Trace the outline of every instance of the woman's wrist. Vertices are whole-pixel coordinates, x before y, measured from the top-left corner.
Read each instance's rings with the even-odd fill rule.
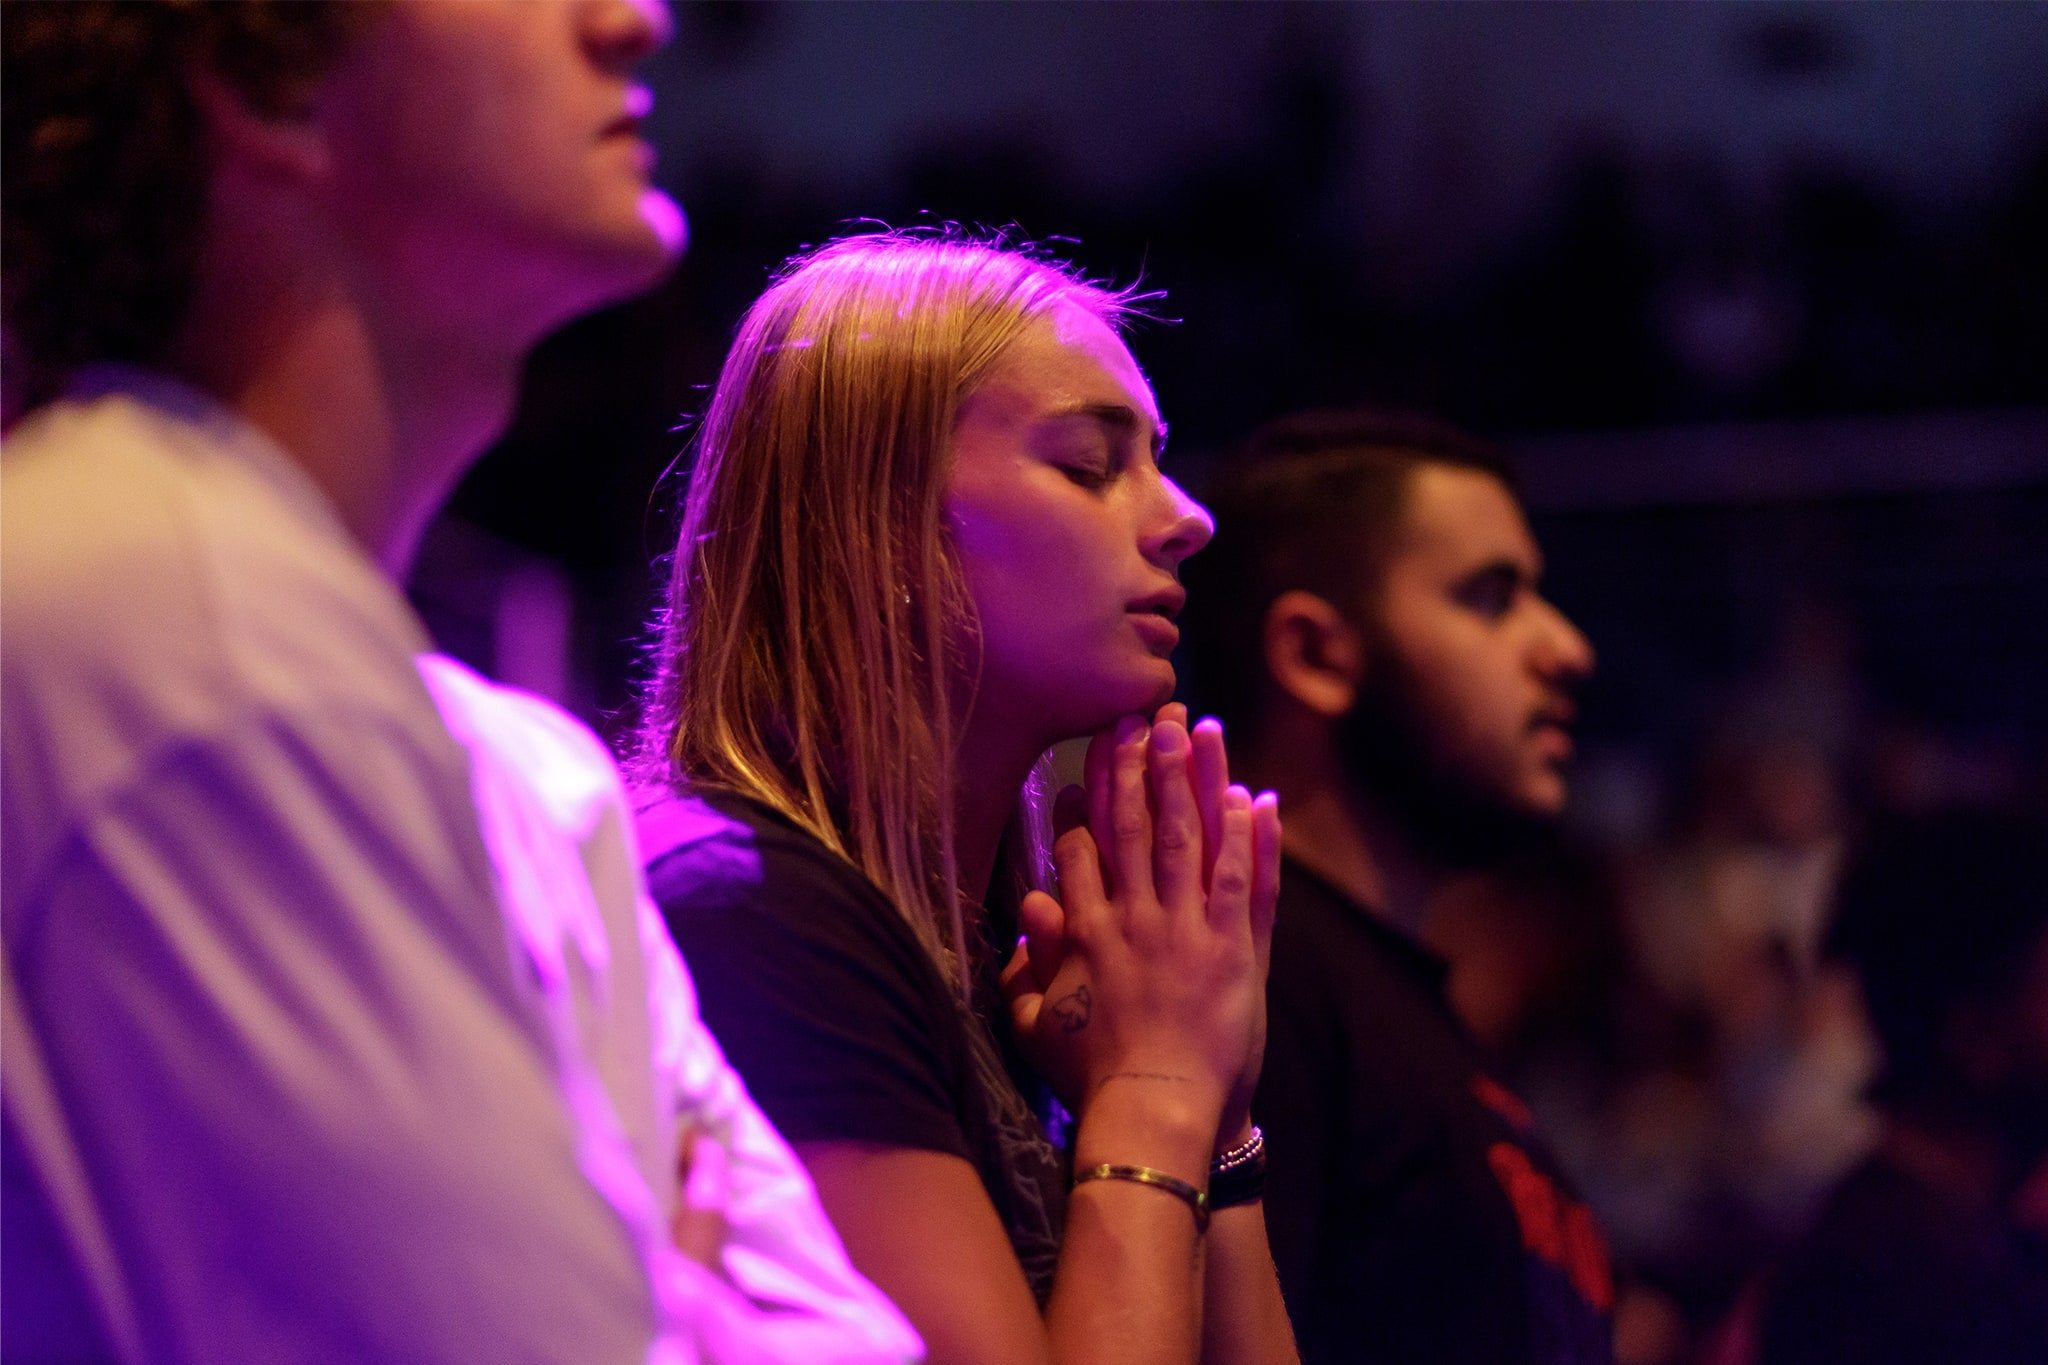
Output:
[[[1267,1166],[1263,1135],[1256,1125],[1248,1125],[1248,1133],[1241,1142],[1220,1154],[1211,1164],[1207,1187],[1211,1208],[1217,1210],[1257,1203],[1263,1199]]]
[[[1106,1163],[1141,1165],[1161,1170],[1198,1187],[1206,1186],[1221,1096],[1209,1097],[1199,1085],[1167,1073],[1114,1074],[1096,1086],[1078,1116],[1073,1153],[1077,1170]]]
[[[1228,1154],[1250,1142],[1256,1129],[1247,1113],[1233,1120],[1227,1119],[1224,1127],[1219,1128],[1212,1152],[1212,1160],[1219,1160]]]

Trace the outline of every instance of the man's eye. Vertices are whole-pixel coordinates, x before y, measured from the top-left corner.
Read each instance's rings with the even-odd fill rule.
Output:
[[[1470,609],[1489,618],[1497,618],[1506,614],[1514,604],[1518,586],[1504,578],[1491,575],[1466,585],[1458,593],[1459,600]]]
[[[1062,473],[1069,481],[1085,489],[1098,490],[1106,486],[1110,479],[1109,471],[1105,466],[1083,463],[1069,463],[1058,466]]]

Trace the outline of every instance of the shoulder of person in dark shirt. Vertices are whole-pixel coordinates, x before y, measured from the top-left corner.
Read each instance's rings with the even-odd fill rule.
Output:
[[[702,1015],[769,1118],[792,1141],[851,1139],[968,1155],[959,1115],[965,1065],[951,990],[897,908],[859,869],[778,813],[747,798],[724,794],[664,794],[639,803],[638,821],[650,889],[696,985]]]

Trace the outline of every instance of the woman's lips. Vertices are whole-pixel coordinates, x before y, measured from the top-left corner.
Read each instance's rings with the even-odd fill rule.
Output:
[[[1176,624],[1162,613],[1149,611],[1132,611],[1127,614],[1138,634],[1148,647],[1162,656],[1170,654],[1180,640],[1180,631]]]

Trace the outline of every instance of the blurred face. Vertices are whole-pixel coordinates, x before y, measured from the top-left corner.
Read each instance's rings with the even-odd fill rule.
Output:
[[[1573,752],[1574,692],[1593,669],[1593,650],[1582,634],[1538,592],[1542,559],[1520,509],[1505,485],[1481,472],[1425,462],[1411,474],[1404,514],[1384,569],[1367,666],[1350,746],[1377,794],[1408,804],[1419,820],[1448,827],[1427,832],[1450,840],[1494,826],[1554,819],[1564,808],[1567,792],[1564,769]]]
[[[361,245],[360,258],[396,304],[463,324],[536,331],[654,282],[682,248],[685,225],[676,204],[650,185],[651,150],[637,133],[652,96],[631,77],[637,64],[667,39],[672,24],[663,0],[411,0],[385,8],[316,88],[314,114],[328,151],[334,217],[340,231]]]
[[[1126,346],[1106,324],[1080,307],[1067,305],[1032,325],[961,411],[946,488],[948,521],[979,616],[982,658],[973,712],[977,722],[1013,726],[1034,745],[1089,732],[1125,713],[1150,711],[1169,698],[1175,681],[1169,655],[1178,641],[1179,565],[1212,536],[1209,517],[1158,466],[1163,430],[1151,391]]]

